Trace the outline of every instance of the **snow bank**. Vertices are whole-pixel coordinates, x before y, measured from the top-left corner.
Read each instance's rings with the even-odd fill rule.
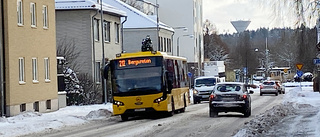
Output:
[[[278,135],[280,134],[277,129],[274,128],[275,125],[282,123],[285,118],[292,116],[294,117],[299,115],[303,115],[306,113],[311,113],[316,114],[319,112],[320,102],[320,96],[319,92],[314,92],[311,90],[303,90],[302,91],[300,87],[296,87],[286,93],[282,104],[275,106],[264,113],[258,115],[253,119],[246,123],[243,129],[239,130],[233,137],[245,137],[260,136],[264,136],[269,134]],[[282,134],[296,135],[293,133],[285,133],[290,131],[282,130]],[[298,131],[300,129],[293,129],[292,132]],[[314,127],[311,120],[311,124],[313,125],[307,127]],[[317,132],[311,134],[319,135]]]

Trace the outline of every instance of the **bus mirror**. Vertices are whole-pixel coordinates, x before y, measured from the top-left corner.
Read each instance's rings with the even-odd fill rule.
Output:
[[[109,64],[106,64],[103,69],[103,76],[105,79],[109,79],[108,78]]]

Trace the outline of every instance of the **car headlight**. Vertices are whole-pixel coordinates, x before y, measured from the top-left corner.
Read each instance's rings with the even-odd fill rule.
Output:
[[[198,94],[198,91],[195,89],[194,88],[193,94]]]

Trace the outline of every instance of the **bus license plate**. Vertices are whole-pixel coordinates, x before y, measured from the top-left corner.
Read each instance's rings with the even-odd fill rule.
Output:
[[[139,112],[147,110],[144,108],[141,109],[135,109],[135,111]]]

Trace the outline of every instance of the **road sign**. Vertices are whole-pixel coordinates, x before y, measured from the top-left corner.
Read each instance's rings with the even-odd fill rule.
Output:
[[[313,58],[313,62],[315,65],[319,65],[320,63],[320,59],[316,58],[314,60]]]
[[[303,65],[304,64],[299,63],[297,64],[296,65],[297,69],[300,70],[302,69]]]
[[[297,72],[298,77],[301,77],[303,74],[303,72],[299,70]]]
[[[287,73],[288,69],[284,69],[283,72],[286,73]]]
[[[243,69],[244,74],[247,74],[247,68],[245,66]]]
[[[190,72],[187,73],[190,78],[192,77],[192,73]]]

